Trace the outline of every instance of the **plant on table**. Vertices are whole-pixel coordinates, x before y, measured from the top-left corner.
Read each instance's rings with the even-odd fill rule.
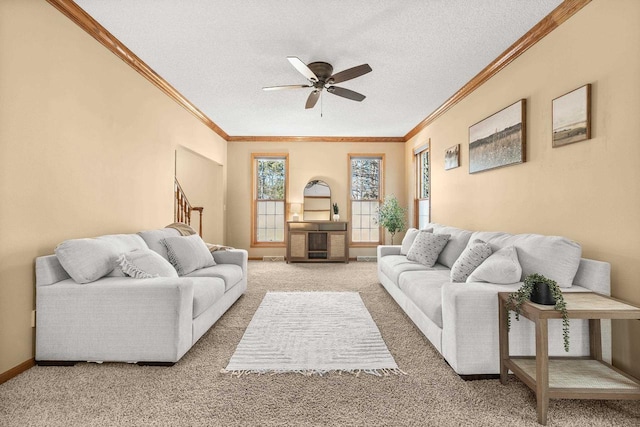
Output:
[[[338,203],[333,203],[333,214],[339,214],[339,208],[337,204]]]
[[[569,320],[565,302],[561,290],[555,281],[538,274],[530,274],[525,278],[524,283],[518,290],[510,294],[507,301],[507,308],[514,311],[516,320],[518,320],[521,313],[521,307],[524,302],[530,299],[532,294],[537,286],[547,286],[555,302],[553,307],[561,313],[563,324],[563,338],[565,351],[569,352]],[[508,331],[511,325],[509,315],[506,315]]]
[[[391,237],[391,243],[393,246],[393,240],[396,233],[406,230],[406,208],[401,207],[398,201],[394,195],[388,195],[385,199],[382,205],[378,209],[378,216],[373,218],[376,222],[390,233]]]

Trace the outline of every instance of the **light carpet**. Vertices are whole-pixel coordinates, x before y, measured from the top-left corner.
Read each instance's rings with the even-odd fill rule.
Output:
[[[248,373],[278,373],[325,374],[331,372],[367,373],[380,376],[401,373],[383,340],[377,327],[357,292],[267,292],[224,371],[240,375]]]
[[[462,426],[498,426],[537,427],[535,395],[521,381],[511,378],[505,386],[499,380],[463,381],[446,363],[378,282],[375,262],[352,262],[348,264],[316,264],[249,261],[248,292],[172,367],[144,367],[120,363],[80,363],[73,367],[34,367],[0,386],[0,427],[187,426]],[[342,375],[304,376],[295,374],[231,376],[219,372],[228,362],[264,296],[268,291],[343,291],[358,292],[397,363],[408,374],[387,377]],[[547,427],[640,426],[640,401],[594,400],[559,400],[551,399]]]

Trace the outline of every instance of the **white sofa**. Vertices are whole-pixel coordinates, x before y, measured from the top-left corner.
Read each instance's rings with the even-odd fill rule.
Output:
[[[106,275],[88,283],[77,283],[64,268],[56,254],[36,258],[36,363],[41,364],[71,364],[77,361],[101,362],[106,361],[170,365],[178,361],[247,289],[247,251],[234,249],[212,253],[216,265],[198,269],[183,276],[167,277],[138,278],[126,277],[117,266]],[[163,242],[165,238],[180,237],[180,232],[172,228],[139,232],[135,234],[108,235],[92,239],[79,239],[87,243],[104,245],[121,253],[138,253],[155,251],[168,261],[169,257]]]
[[[401,252],[401,246],[377,246],[378,280],[452,368],[461,376],[468,379],[499,375],[498,301],[497,292],[516,291],[523,283],[505,285],[484,282],[454,283],[451,279],[451,268],[470,242],[480,240],[489,243],[494,253],[501,248],[514,245],[522,268],[521,281],[528,274],[539,273],[558,281],[564,292],[594,292],[610,295],[610,263],[581,258],[581,249],[576,243],[562,237],[531,234],[512,235],[500,232],[475,232],[438,224],[428,224],[435,234],[449,234],[450,238],[432,269],[408,259]],[[570,323],[570,353],[564,352],[561,320],[551,320],[549,326],[549,355],[554,356],[589,356],[588,321],[572,319]],[[535,355],[535,329],[533,323],[524,318],[516,322],[511,314],[510,351],[511,355]],[[603,359],[610,361],[610,322],[603,321]]]

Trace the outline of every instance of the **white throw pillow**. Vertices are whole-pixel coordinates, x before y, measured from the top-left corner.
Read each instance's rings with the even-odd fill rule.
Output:
[[[183,276],[199,269],[212,266],[216,264],[211,253],[204,242],[199,235],[192,235],[188,236],[167,237],[163,241],[166,247],[169,261],[175,268],[179,276]]]
[[[178,278],[178,274],[172,265],[160,255],[154,251],[148,249],[146,250],[137,250],[122,254],[118,260],[118,263],[124,274],[131,277],[141,279],[145,278],[164,277]]]
[[[490,256],[479,266],[475,269],[467,279],[467,283],[472,282],[487,282],[497,284],[512,284],[520,282],[522,274],[522,268],[518,260],[518,256],[515,246],[508,246],[497,251]]]
[[[468,245],[453,265],[451,272],[451,278],[452,282],[464,282],[474,270],[486,260],[492,253],[491,246],[482,240],[475,240]]]
[[[401,248],[400,253],[402,255],[406,255],[411,247],[420,230],[413,228],[409,228],[406,233],[401,244]],[[425,231],[432,231],[432,229],[424,230]]]
[[[110,243],[104,240],[89,238],[65,240],[55,248],[55,253],[61,265],[73,280],[82,284],[92,282],[106,275],[116,267],[119,254],[116,247]]]
[[[433,234],[431,231],[423,230],[419,232],[407,254],[407,259],[411,261],[416,261],[428,267],[433,267],[438,258],[438,256],[445,246],[450,236],[447,234]]]

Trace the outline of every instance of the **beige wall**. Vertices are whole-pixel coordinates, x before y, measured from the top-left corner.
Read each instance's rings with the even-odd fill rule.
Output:
[[[202,237],[207,242],[218,244],[225,244],[224,195],[225,184],[223,177],[224,169],[222,165],[207,158],[187,148],[181,146],[176,149],[176,176],[191,205],[195,207],[203,207],[202,222]],[[197,231],[199,230],[200,216],[199,212],[192,212],[191,225]]]
[[[348,153],[385,153],[385,195],[394,194],[402,204],[406,204],[404,177],[399,173],[404,167],[404,143],[349,143],[327,142],[229,142],[228,147],[228,219],[227,239],[230,246],[249,249],[250,257],[258,257],[285,254],[285,248],[250,248],[251,238],[252,171],[251,164],[251,153],[289,153],[289,203],[303,203],[303,188],[310,179],[321,179],[327,182],[331,188],[333,202],[339,203],[341,218],[346,221],[349,185]],[[375,255],[375,248],[351,248],[350,257],[362,255]]]
[[[75,24],[43,0],[0,0],[0,201],[0,260],[0,374],[34,357],[34,345],[31,312],[34,307],[34,259],[38,256],[52,253],[56,245],[64,239],[161,227],[171,222],[173,215],[173,195],[174,155],[177,145],[181,144],[221,164],[226,162],[226,142],[84,32]]]
[[[482,229],[537,233],[566,236],[581,243],[584,257],[607,261],[612,264],[612,295],[640,305],[640,125],[640,54],[640,3],[636,0],[595,0],[411,140],[406,147],[406,165],[412,165],[411,149],[431,138],[432,168],[432,221],[472,229]],[[527,99],[527,163],[472,175],[468,173],[468,127],[521,98]],[[552,149],[551,99],[587,83],[592,83],[592,140]],[[640,320],[613,322],[613,364],[640,377]],[[461,143],[461,168],[443,171],[445,148]],[[413,175],[407,166],[407,188],[413,198]]]

